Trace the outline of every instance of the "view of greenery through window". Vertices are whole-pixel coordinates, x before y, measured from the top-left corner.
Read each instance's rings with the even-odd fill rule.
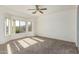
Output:
[[[10,34],[14,33],[17,34],[15,33],[20,33],[31,32],[32,30],[32,22],[29,21],[25,22],[27,21],[18,20],[14,20],[6,19],[6,23],[5,21],[6,27],[6,35],[12,35]],[[28,29],[28,31],[25,30]]]
[[[16,20],[16,33],[19,33],[26,32],[26,22],[24,21]]]

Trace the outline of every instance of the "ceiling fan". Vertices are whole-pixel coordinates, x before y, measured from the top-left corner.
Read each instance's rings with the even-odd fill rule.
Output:
[[[35,11],[31,13],[33,14],[37,14],[35,13],[40,12],[42,14],[43,14],[45,13],[41,11],[43,10],[47,10],[47,8],[39,8],[39,5],[35,5],[35,9],[27,9],[30,10],[35,10]]]

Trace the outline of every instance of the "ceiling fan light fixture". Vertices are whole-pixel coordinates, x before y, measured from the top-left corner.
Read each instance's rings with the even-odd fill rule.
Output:
[[[35,13],[40,12],[42,14],[43,14],[45,13],[41,11],[43,10],[47,10],[47,8],[39,8],[39,5],[35,5],[36,9],[27,9],[30,10],[35,10],[35,11],[31,13],[33,14],[37,14]]]

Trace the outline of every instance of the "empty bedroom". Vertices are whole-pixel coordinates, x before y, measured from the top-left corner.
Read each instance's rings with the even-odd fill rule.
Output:
[[[79,48],[76,36],[76,27],[77,25],[76,26],[78,11],[78,8],[79,10],[78,6],[74,5],[0,5],[0,54],[77,54],[78,52],[78,46]]]

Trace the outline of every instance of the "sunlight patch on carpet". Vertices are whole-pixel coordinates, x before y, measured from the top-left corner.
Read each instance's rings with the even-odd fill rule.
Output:
[[[44,42],[44,40],[34,37],[32,38],[41,42]]]
[[[24,48],[26,48],[30,46],[31,45],[29,45],[25,42],[22,40],[18,40],[18,43]]]
[[[24,38],[26,39],[22,39],[31,45],[38,43],[38,42],[30,38]]]
[[[8,54],[12,54],[11,48],[10,44],[7,44],[7,50]]]

